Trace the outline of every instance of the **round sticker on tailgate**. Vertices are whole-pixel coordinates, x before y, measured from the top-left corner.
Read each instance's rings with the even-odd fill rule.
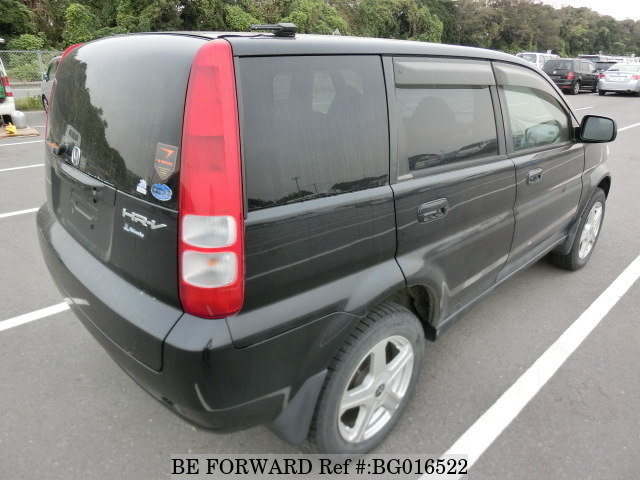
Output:
[[[151,188],[151,194],[159,200],[164,201],[170,200],[172,196],[172,192],[171,188],[164,184],[154,184]]]

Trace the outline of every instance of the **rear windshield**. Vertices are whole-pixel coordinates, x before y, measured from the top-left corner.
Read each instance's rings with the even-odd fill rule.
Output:
[[[173,209],[177,208],[178,177],[183,114],[187,84],[192,61],[203,40],[187,37],[168,35],[131,35],[105,39],[87,44],[73,51],[61,63],[57,72],[47,139],[55,144],[72,143],[82,149],[77,167],[86,173],[127,193]]]
[[[640,71],[640,65],[636,64],[628,64],[618,63],[609,68],[609,71],[634,72],[636,72]]]
[[[573,62],[570,60],[548,60],[544,65],[544,71],[555,70],[573,70]]]

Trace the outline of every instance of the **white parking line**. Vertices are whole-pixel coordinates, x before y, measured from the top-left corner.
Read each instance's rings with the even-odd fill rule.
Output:
[[[16,170],[32,168],[44,166],[44,162],[40,164],[29,165],[25,166],[13,167],[1,169],[0,168],[0,172],[4,172]]]
[[[619,128],[618,131],[619,132],[636,127],[640,126],[640,123],[636,123],[625,127]]]
[[[55,305],[38,310],[2,321],[0,321],[0,331],[2,331],[49,316],[68,310],[69,310],[68,304],[63,302]]]
[[[574,111],[578,111],[587,109],[594,108],[593,106],[590,106],[586,107],[578,108],[574,109]]]
[[[468,467],[472,466],[495,440],[509,425],[555,373],[631,287],[640,276],[640,255],[614,280],[614,281],[534,363],[447,451],[444,455],[468,455]]]
[[[26,144],[41,143],[45,141],[43,140],[34,140],[36,141],[17,142],[6,144],[0,144],[0,147],[4,147],[16,145],[22,145]]]
[[[4,218],[18,215],[31,213],[36,212],[40,209],[38,208],[40,207],[36,208],[22,210],[11,212],[0,214],[0,218]]]

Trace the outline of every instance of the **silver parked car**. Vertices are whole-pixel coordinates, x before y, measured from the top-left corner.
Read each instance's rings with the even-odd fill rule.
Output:
[[[604,72],[599,75],[599,94],[604,95],[609,92],[623,93],[621,92],[640,94],[640,64],[617,63]]]
[[[44,110],[48,112],[50,98],[53,82],[56,72],[58,64],[60,60],[61,56],[55,56],[51,61],[46,72],[43,77],[43,81],[41,84],[41,98]]]

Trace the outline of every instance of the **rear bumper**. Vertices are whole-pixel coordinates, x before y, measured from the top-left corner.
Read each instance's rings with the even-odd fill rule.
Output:
[[[606,91],[632,92],[640,92],[640,81],[634,80],[627,82],[620,82],[606,81],[601,79],[599,82],[599,90]]]
[[[574,80],[554,79],[553,80],[554,82],[559,88],[564,89],[569,89],[573,86]]]
[[[335,352],[335,338],[323,343],[319,341],[327,327],[335,328],[334,316],[323,318],[254,345],[235,349],[225,319],[211,320],[182,314],[163,339],[161,370],[155,370],[146,365],[112,340],[97,324],[104,325],[104,318],[97,322],[86,313],[108,315],[111,311],[111,321],[117,322],[135,309],[129,305],[107,305],[79,280],[78,268],[89,269],[98,277],[101,269],[109,270],[97,260],[93,264],[69,265],[60,249],[77,246],[79,255],[83,250],[58,222],[46,203],[39,211],[37,218],[40,246],[47,265],[60,290],[81,322],[119,365],[151,395],[184,419],[202,428],[220,431],[233,431],[277,420],[273,428],[292,443],[300,442],[306,434],[318,393],[324,379],[324,370]],[[130,316],[132,332],[136,330],[135,318]],[[287,429],[298,428],[298,435],[292,435]],[[299,405],[301,396],[306,399],[304,409]],[[86,306],[101,303],[101,310]],[[131,285],[129,286],[140,295],[144,294]]]

